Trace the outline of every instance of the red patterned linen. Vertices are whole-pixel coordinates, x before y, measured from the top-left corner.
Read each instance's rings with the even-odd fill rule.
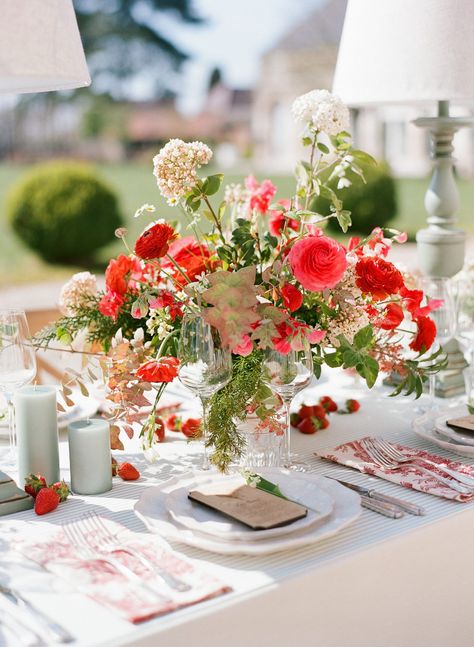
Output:
[[[119,560],[139,575],[144,583],[153,586],[153,592],[137,583],[130,581],[104,562],[81,559],[68,541],[63,531],[55,530],[47,535],[42,542],[19,541],[16,546],[17,550],[49,571],[65,579],[77,589],[132,623],[138,623],[179,609],[230,591],[231,587],[227,586],[180,554],[165,547],[159,539],[148,534],[139,535],[108,519],[101,517],[113,533],[120,532],[120,543],[142,555],[156,566],[157,570],[163,569],[192,586],[189,591],[179,592],[160,583],[158,578],[137,559],[125,553],[114,553],[113,557]]]
[[[348,442],[331,449],[315,452],[317,456],[358,470],[364,473],[379,477],[407,488],[414,489],[426,493],[462,502],[468,502],[474,500],[474,494],[462,494],[438,481],[435,476],[432,477],[413,464],[400,466],[395,471],[376,465],[368,455],[361,445],[362,439]],[[420,450],[395,443],[390,443],[396,448],[407,456],[415,458],[424,458],[462,473],[474,478],[474,467]],[[443,471],[432,466],[421,463],[420,464],[447,479],[451,478]]]

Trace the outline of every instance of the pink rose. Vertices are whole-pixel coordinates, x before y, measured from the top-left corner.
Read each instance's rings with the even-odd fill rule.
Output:
[[[314,292],[321,291],[326,288],[332,288],[340,281],[347,267],[346,252],[345,248],[336,241],[323,235],[324,236],[310,236],[297,241],[293,246],[288,256],[289,261],[293,274],[303,287]]]

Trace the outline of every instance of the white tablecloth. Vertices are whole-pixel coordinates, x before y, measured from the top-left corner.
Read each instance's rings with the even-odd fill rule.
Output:
[[[188,444],[184,438],[171,433],[159,449],[162,459],[150,466],[140,456],[129,456],[140,468],[144,478],[137,482],[114,482],[114,490],[100,497],[76,497],[40,520],[30,511],[0,519],[0,570],[8,570],[16,583],[27,583],[25,593],[38,606],[59,619],[77,638],[77,647],[162,646],[233,646],[284,647],[295,644],[319,647],[399,647],[403,645],[442,647],[448,644],[467,647],[474,645],[474,616],[470,592],[474,576],[474,505],[452,502],[402,488],[314,458],[314,449],[331,447],[364,434],[380,434],[412,446],[448,454],[413,435],[409,426],[417,404],[406,398],[389,399],[384,389],[372,393],[358,389],[347,380],[323,382],[298,397],[312,403],[315,395],[329,394],[341,401],[348,397],[358,397],[363,408],[355,415],[331,416],[331,427],[310,437],[294,431],[293,448],[305,456],[315,473],[336,476],[362,484],[373,483],[378,490],[420,504],[428,510],[425,517],[406,516],[395,521],[365,510],[357,521],[336,536],[306,548],[260,557],[220,556],[176,544],[174,548],[195,559],[234,588],[234,592],[134,627],[45,573],[25,577],[25,565],[12,567],[16,531],[28,523],[33,533],[44,524],[58,524],[91,509],[111,511],[113,518],[137,532],[148,532],[132,510],[135,503],[147,487],[198,464],[200,444]],[[67,444],[61,436],[61,462],[67,479]],[[127,453],[133,449],[133,442],[127,446]]]

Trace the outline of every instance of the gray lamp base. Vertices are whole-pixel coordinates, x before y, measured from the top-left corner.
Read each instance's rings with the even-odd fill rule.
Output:
[[[465,393],[465,386],[462,372],[468,365],[461,350],[457,341],[452,339],[445,345],[444,349],[448,356],[448,367],[436,375],[436,381],[435,394],[439,397],[446,398]]]

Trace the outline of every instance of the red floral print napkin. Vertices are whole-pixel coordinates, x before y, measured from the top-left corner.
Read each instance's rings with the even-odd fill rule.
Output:
[[[390,470],[376,465],[368,455],[361,445],[361,441],[351,441],[331,449],[316,452],[316,456],[344,465],[354,468],[362,472],[379,477],[411,489],[462,502],[468,502],[474,499],[474,494],[462,494],[444,484],[420,469],[415,465],[401,465],[397,470]],[[425,458],[474,478],[474,467],[433,454],[395,443],[390,443],[409,457]],[[420,464],[450,481],[451,477],[441,470],[429,465]]]
[[[41,542],[19,541],[16,547],[20,552],[46,569],[65,579],[77,589],[132,623],[137,623],[216,596],[233,590],[201,569],[183,556],[163,546],[159,540],[151,535],[139,535],[102,516],[102,521],[115,533],[120,532],[120,543],[140,554],[156,566],[157,570],[163,569],[191,587],[188,591],[179,592],[164,583],[136,558],[125,553],[114,553],[113,558],[119,560],[141,577],[140,582],[131,581],[104,562],[82,559],[77,555],[77,551],[68,541],[62,529],[53,531]]]

